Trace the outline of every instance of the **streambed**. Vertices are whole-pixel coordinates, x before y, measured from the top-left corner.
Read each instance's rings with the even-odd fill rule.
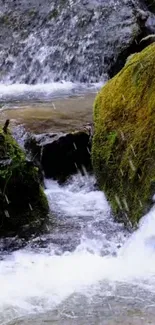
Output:
[[[51,132],[68,132],[78,130],[88,123],[92,123],[92,109],[95,96],[95,93],[85,95],[68,97],[66,98],[56,98],[52,100],[48,101],[41,101],[37,102],[32,101],[14,102],[8,102],[2,103],[0,111],[0,120],[3,124],[9,117],[12,126],[23,125],[26,130],[36,133]]]

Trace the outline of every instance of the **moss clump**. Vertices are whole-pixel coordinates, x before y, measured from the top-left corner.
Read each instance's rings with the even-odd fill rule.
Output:
[[[94,169],[101,188],[105,193],[112,206],[114,212],[118,217],[125,216],[131,220],[132,224],[136,223],[152,204],[152,196],[155,192],[155,44],[153,43],[140,53],[133,55],[121,71],[102,88],[95,101],[94,112],[95,132],[93,142],[92,157]]]
[[[56,8],[54,9],[50,12],[48,18],[49,16],[49,20],[54,19],[56,19],[58,17],[59,13],[59,12]]]
[[[25,229],[27,235],[33,231],[39,230],[45,220],[48,213],[48,203],[39,182],[38,173],[37,169],[33,165],[31,161],[27,161],[24,153],[12,137],[10,133],[5,134],[0,128],[0,235],[19,234],[25,234]]]

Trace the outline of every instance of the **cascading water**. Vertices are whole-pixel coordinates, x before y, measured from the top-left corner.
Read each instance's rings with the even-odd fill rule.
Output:
[[[51,209],[55,211],[56,221],[53,231],[50,235],[32,241],[25,249],[14,252],[9,255],[3,255],[0,266],[0,324],[42,324],[47,322],[51,324],[119,324],[124,321],[127,325],[132,318],[133,324],[147,324],[148,318],[151,323],[155,318],[154,308],[155,288],[155,240],[154,236],[155,218],[154,208],[142,220],[139,228],[133,235],[124,230],[122,225],[114,222],[110,212],[110,208],[103,194],[94,188],[94,177],[76,175],[64,186],[59,186],[57,182],[46,180],[46,193]],[[43,244],[38,245],[38,241]]]
[[[127,48],[134,43],[134,51],[136,46],[134,41],[141,33],[141,28],[145,29],[145,14],[142,10],[143,6],[139,0],[131,1],[133,0],[111,0],[107,1],[95,0],[86,1],[82,0],[67,1],[61,0],[44,0],[44,2],[33,0],[8,0],[0,0],[0,24],[1,28],[0,33],[0,37],[1,41],[0,46],[0,84],[27,84],[31,85],[42,84],[47,84],[64,80],[75,83],[79,82],[88,84],[102,82],[103,84],[106,75],[110,69],[116,62],[119,55],[123,52],[122,60],[119,59],[118,66],[123,64],[128,54]],[[2,88],[2,92],[6,90]]]
[[[65,186],[59,186],[55,181],[45,180],[46,192],[53,215],[48,234],[30,241],[26,248],[10,253],[3,251],[4,243],[0,242],[2,248],[0,266],[0,324],[20,325],[40,325],[45,323],[67,325],[102,325],[131,324],[142,325],[155,324],[155,238],[154,234],[155,224],[155,212],[154,208],[143,218],[137,231],[131,234],[124,229],[123,225],[114,222],[109,206],[103,193],[95,189],[95,181],[93,177],[76,175]],[[141,28],[145,29],[146,18],[143,4],[138,0],[133,1],[119,0],[79,0],[72,1],[56,0],[28,0],[0,0],[0,100],[4,105],[0,111],[1,113],[7,107],[13,109],[14,101],[18,102],[19,107],[21,101],[45,101],[58,97],[64,97],[90,91],[96,91],[103,84],[109,70],[123,51],[126,59],[128,47],[133,44],[135,50],[135,38],[141,34]],[[152,15],[150,24],[154,25],[154,19]]]

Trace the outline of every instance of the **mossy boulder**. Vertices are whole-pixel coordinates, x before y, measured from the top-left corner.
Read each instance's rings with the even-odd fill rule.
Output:
[[[133,55],[127,62],[123,69],[112,79],[106,83],[97,96],[94,105],[94,117],[95,131],[93,141],[92,157],[94,169],[96,175],[101,189],[105,192],[115,214],[119,219],[130,220],[132,224],[136,223],[152,204],[152,197],[155,192],[155,45],[154,43],[141,52]]]
[[[43,225],[48,213],[48,204],[42,188],[40,185],[38,175],[38,171],[31,161],[27,160],[24,153],[20,148],[9,132],[5,133],[0,127],[0,236],[7,235],[16,235],[27,236],[33,232],[39,231]]]

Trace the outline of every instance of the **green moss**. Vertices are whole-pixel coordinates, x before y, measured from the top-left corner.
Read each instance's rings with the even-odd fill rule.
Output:
[[[34,17],[37,13],[36,9],[34,8],[33,8],[29,10],[29,13],[28,13],[30,17]]]
[[[152,44],[140,53],[136,54],[130,58],[124,68],[112,79],[105,85],[97,96],[94,106],[94,112],[95,132],[93,142],[92,158],[95,172],[101,188],[104,190],[109,200],[116,215],[124,215],[131,220],[134,225],[151,205],[151,199],[152,195],[155,191],[155,98],[155,44]]]
[[[56,8],[52,10],[49,14],[49,20],[54,19],[56,19],[59,14],[59,12]]]
[[[0,157],[1,163],[0,176],[4,178],[12,172],[12,169],[16,167],[16,165],[18,165],[22,164],[25,160],[25,156],[24,152],[20,149],[16,142],[12,137],[10,133],[6,134],[0,128]],[[2,162],[3,161],[4,162],[7,160],[8,160],[9,158],[10,162],[8,169],[4,163],[4,168]]]
[[[24,226],[29,230],[33,228],[36,232],[40,228],[45,220],[48,213],[48,203],[42,188],[40,185],[38,174],[38,169],[34,167],[32,163],[26,160],[25,154],[20,148],[16,142],[13,138],[10,133],[6,134],[0,128],[0,207],[1,205],[0,214],[0,235],[12,233],[23,233]]]

